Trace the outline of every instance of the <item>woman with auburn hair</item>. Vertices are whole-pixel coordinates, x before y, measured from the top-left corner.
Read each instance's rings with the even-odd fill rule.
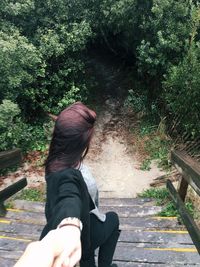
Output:
[[[60,239],[61,253],[56,257],[53,267],[73,267],[80,259],[80,267],[95,267],[95,249],[99,248],[98,257],[98,267],[104,267],[117,266],[116,264],[112,264],[112,260],[119,235],[119,222],[118,215],[114,212],[109,212],[103,215],[98,208],[98,190],[94,179],[88,169],[83,163],[83,160],[87,154],[94,129],[96,117],[96,113],[80,102],[76,102],[61,112],[56,120],[48,156],[45,165],[45,176],[47,187],[47,196],[45,212],[47,223],[42,232],[41,239],[43,239],[51,230],[55,229],[56,240]]]

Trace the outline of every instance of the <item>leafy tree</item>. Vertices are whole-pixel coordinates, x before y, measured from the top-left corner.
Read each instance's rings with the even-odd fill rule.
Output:
[[[164,89],[165,89],[164,96],[166,100],[168,107],[169,111],[176,116],[180,115],[179,116],[181,119],[180,124],[184,131],[188,132],[194,137],[199,136],[200,132],[200,115],[200,92],[199,88],[200,84],[200,42],[198,41],[199,37],[198,35],[200,27],[200,8],[193,8],[191,11],[193,20],[191,33],[190,36],[189,47],[188,51],[184,57],[180,61],[178,65],[174,65],[170,67],[163,83]]]
[[[36,116],[41,109],[49,111],[53,107],[57,105],[61,101],[68,91],[73,90],[73,86],[79,88],[77,95],[74,95],[73,101],[84,96],[86,92],[83,78],[84,66],[82,59],[82,52],[86,47],[88,41],[92,35],[91,29],[89,23],[85,20],[83,15],[84,11],[81,1],[76,1],[60,0],[56,2],[50,0],[44,3],[37,0],[20,0],[14,1],[3,0],[1,3],[1,9],[0,13],[1,17],[0,23],[1,29],[0,57],[4,63],[0,68],[1,81],[0,86],[1,92],[0,99],[9,98],[18,103],[25,114],[29,116]]]
[[[200,132],[200,92],[199,88],[200,82],[200,43],[198,43],[194,46],[192,46],[185,58],[176,66],[171,67],[166,77],[166,81],[164,82],[165,92],[165,97],[168,104],[168,107],[172,113],[176,115],[180,115],[181,121],[181,126],[185,128],[183,129],[194,136],[194,137],[199,136]]]
[[[26,37],[22,36],[17,29],[13,28],[6,32],[0,32],[0,58],[1,62],[0,69],[0,99],[2,100],[5,98],[10,99],[14,101],[24,98],[30,98],[34,103],[35,96],[33,84],[37,78],[44,76],[44,66],[41,54],[34,45],[29,42]]]
[[[167,72],[168,68],[173,65],[177,65],[188,49],[191,30],[192,26],[191,5],[194,5],[188,1],[163,0],[163,1],[154,0],[148,22],[143,28],[146,33],[146,38],[142,39],[140,44],[137,48],[138,70],[141,76],[146,78],[146,81],[148,85],[149,99],[150,101],[156,99],[160,94],[161,88],[161,83],[163,79],[163,75]]]

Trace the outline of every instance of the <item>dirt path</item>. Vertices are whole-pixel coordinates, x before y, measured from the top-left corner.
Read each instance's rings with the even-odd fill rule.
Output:
[[[114,197],[135,197],[139,193],[148,188],[153,179],[163,174],[164,172],[158,169],[155,163],[151,166],[151,171],[144,171],[140,170],[140,163],[136,151],[134,151],[128,141],[127,141],[129,134],[123,125],[124,123],[125,117],[121,116],[122,112],[118,102],[111,99],[108,100],[99,115],[97,120],[95,136],[94,136],[90,151],[85,162],[89,167],[95,178],[98,184],[101,196]]]

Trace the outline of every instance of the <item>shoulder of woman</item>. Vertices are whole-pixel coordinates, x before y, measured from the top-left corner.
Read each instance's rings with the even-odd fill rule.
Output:
[[[66,168],[66,169],[56,172],[54,172],[45,176],[46,181],[48,182],[52,181],[53,182],[57,181],[58,182],[61,180],[80,180],[82,179],[82,175],[80,171],[77,169],[70,168]]]

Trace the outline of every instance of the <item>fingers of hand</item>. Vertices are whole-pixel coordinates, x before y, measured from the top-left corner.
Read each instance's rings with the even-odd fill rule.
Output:
[[[63,254],[61,254],[56,258],[52,267],[63,267],[63,263],[64,261],[66,262],[66,266],[69,267],[70,267],[70,260],[68,256],[64,255],[64,251]]]
[[[81,248],[79,248],[75,250],[69,255],[69,254],[67,250],[65,250],[56,258],[52,267],[71,267],[75,266],[76,263],[79,262],[79,261],[81,257]]]
[[[65,259],[64,259],[62,267],[71,267],[75,266],[76,263],[80,261],[81,255],[81,249],[77,249],[79,250],[74,251],[73,255],[72,253],[69,259],[70,261],[68,262],[65,257]]]

